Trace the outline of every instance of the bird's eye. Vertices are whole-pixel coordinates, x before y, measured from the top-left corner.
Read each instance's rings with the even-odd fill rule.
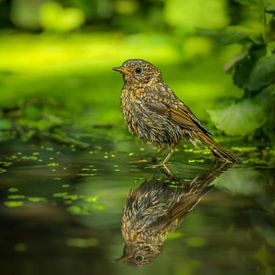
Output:
[[[137,262],[141,262],[143,260],[143,256],[139,255],[135,257],[135,259]]]
[[[136,73],[139,74],[143,71],[142,70],[140,67],[137,67],[135,70]]]

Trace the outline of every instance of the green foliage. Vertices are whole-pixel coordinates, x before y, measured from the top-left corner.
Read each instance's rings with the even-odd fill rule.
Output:
[[[1,132],[3,130],[9,130],[13,127],[12,126],[9,120],[0,120],[0,128]]]
[[[206,1],[202,0],[188,0],[184,1],[180,0],[170,0],[166,2],[165,16],[167,21],[170,25],[189,31],[193,31],[197,28],[209,28],[211,29],[225,27],[228,23],[229,19],[225,9],[226,1],[222,0],[210,0]]]
[[[252,71],[254,65],[256,61],[266,53],[266,52],[264,48],[260,46],[254,46],[249,49],[249,50],[245,56],[240,60],[235,63],[234,69],[233,80],[235,85],[243,89],[247,89],[248,80]]]
[[[262,0],[234,0],[237,2],[243,5],[250,5],[257,4],[261,3]]]
[[[252,70],[250,75],[248,81],[247,89],[251,91],[255,90],[259,90],[264,87],[271,85],[275,80],[275,53],[269,56],[264,56],[259,59],[256,63]]]
[[[264,106],[258,104],[258,102],[253,100],[245,99],[241,101],[233,104],[227,108],[223,110],[213,111],[209,111],[210,116],[212,120],[219,129],[223,130],[226,134],[231,135],[239,135],[244,136],[249,134],[260,127],[263,126],[266,120],[266,115],[265,111]]]
[[[85,18],[84,12],[80,9],[76,7],[68,7],[64,8],[58,1],[35,1],[13,0],[11,7],[11,19],[15,26],[27,29],[37,29],[41,28],[47,31],[61,32],[65,32],[77,29],[84,24]]]
[[[262,43],[261,34],[249,28],[242,26],[229,26],[224,29],[224,30],[220,32],[219,38],[222,43],[227,44],[237,43],[242,44],[248,42],[250,42],[256,44],[260,44]]]
[[[64,8],[56,2],[45,2],[41,7],[39,12],[40,24],[43,29],[50,31],[54,31],[61,32],[73,30],[78,28],[85,22],[85,17],[83,11],[77,8]]]
[[[263,176],[260,172],[253,169],[246,169],[248,168],[241,169],[241,168],[237,170],[231,170],[227,172],[220,177],[215,181],[215,185],[219,188],[224,189],[232,193],[236,194],[240,194],[246,196],[258,194],[261,192],[263,192],[262,187],[259,183],[260,182],[263,184],[267,184],[267,182],[264,182]]]
[[[275,90],[274,86],[275,80],[275,57],[274,44],[274,30],[272,27],[272,23],[275,18],[275,14],[269,15],[273,9],[275,4],[274,0],[259,1],[253,0],[240,0],[238,2],[244,5],[252,5],[258,12],[258,18],[262,18],[262,31],[255,31],[251,28],[240,25],[234,26],[229,26],[219,33],[219,40],[226,44],[230,44],[235,43],[243,45],[243,49],[241,54],[242,58],[235,61],[232,66],[234,84],[245,91],[243,98],[234,103],[230,106],[223,110],[209,111],[210,117],[217,127],[222,130],[227,134],[232,135],[240,135],[245,136],[253,133],[257,130],[261,130],[271,141],[274,141],[274,96]]]
[[[28,29],[36,29],[38,26],[38,20],[39,22],[38,14],[37,10],[39,6],[39,1],[29,1],[15,0],[12,2],[11,11],[11,20],[15,26]],[[3,8],[1,7],[0,7],[1,10]]]

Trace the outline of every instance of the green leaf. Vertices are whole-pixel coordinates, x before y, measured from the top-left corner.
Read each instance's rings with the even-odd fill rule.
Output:
[[[262,178],[262,174],[258,171],[250,169],[244,168],[246,169],[242,169],[230,170],[221,175],[220,177],[215,180],[215,186],[219,189],[224,189],[234,194],[239,194],[247,196],[251,196],[252,195],[261,193],[263,188],[259,183],[260,182]]]
[[[40,25],[46,30],[51,31],[64,32],[76,29],[80,27],[85,21],[85,16],[82,10],[77,8],[63,8],[60,4],[56,2],[50,1],[51,2],[46,2],[41,6],[39,14],[40,21]]]
[[[253,5],[261,3],[261,0],[235,0],[235,2],[237,2],[243,5]]]
[[[172,26],[176,28],[180,28],[185,31],[190,31],[192,32],[198,28],[209,29],[220,29],[228,25],[229,21],[229,18],[227,14],[227,1],[223,0],[191,0],[187,1],[177,0],[170,0],[166,2],[164,12],[165,18],[167,23]]]
[[[267,44],[268,50],[270,53],[275,53],[275,41],[271,41],[273,42],[270,42]]]
[[[266,103],[265,105],[267,109],[266,111],[268,114],[267,120],[263,128],[263,130],[265,134],[269,139],[269,140],[273,142],[274,145],[275,141],[275,123],[274,125],[275,117],[275,84],[271,85],[262,91],[258,97],[262,96],[263,98],[261,99],[265,102],[267,97],[268,101],[269,104]]]
[[[275,54],[274,54],[270,56],[265,56],[260,58],[253,69],[249,77],[249,80],[247,85],[247,89],[254,91],[258,90],[275,82]]]
[[[223,110],[209,111],[208,112],[212,121],[213,121],[217,128],[229,135],[237,135],[244,136],[249,134],[265,124],[268,116],[269,106],[271,101],[270,99],[271,95],[267,93],[261,94],[254,98],[246,99],[234,104]]]
[[[219,39],[221,43],[228,44],[234,44],[232,43],[242,44],[250,42],[256,44],[261,44],[263,43],[262,39],[261,34],[249,28],[241,26],[229,26],[224,29],[224,30],[220,32]]]
[[[12,124],[7,120],[0,120],[0,130],[10,130],[12,128]]]
[[[28,107],[24,110],[25,114],[28,119],[36,119],[40,116],[41,110],[40,110],[37,108],[33,106],[30,106]]]
[[[275,12],[275,0],[264,0],[265,11],[269,13],[270,13],[274,14]]]
[[[238,61],[237,63],[236,61],[235,68],[233,78],[234,84],[239,87],[243,89],[247,89],[249,85],[249,77],[252,70],[255,65],[260,58],[266,54],[266,50],[265,46],[253,45],[249,50],[246,56]]]

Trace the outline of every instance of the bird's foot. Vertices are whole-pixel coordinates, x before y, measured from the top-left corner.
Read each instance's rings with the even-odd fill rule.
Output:
[[[164,162],[164,161],[160,163],[153,164],[147,167],[148,168],[154,169],[157,168],[162,168],[167,166],[167,162]]]
[[[154,164],[147,167],[145,168],[153,169],[157,169],[161,167],[162,167],[162,163],[158,164]]]
[[[167,163],[162,163],[164,162],[157,164],[148,166],[148,167],[145,168],[150,169],[159,169],[163,171],[166,175],[170,177],[174,177],[174,175],[172,171],[168,166],[168,165],[165,164]]]
[[[142,163],[148,163],[149,161],[145,159],[140,159],[142,160],[135,160],[128,162],[131,163],[137,164]]]

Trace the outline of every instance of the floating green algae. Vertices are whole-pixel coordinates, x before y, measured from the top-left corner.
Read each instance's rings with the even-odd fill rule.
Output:
[[[85,248],[97,246],[99,243],[98,239],[92,238],[69,238],[68,240],[67,238],[66,244],[69,246],[79,248]]]
[[[9,208],[14,208],[19,207],[24,205],[24,202],[22,201],[6,201],[5,200],[4,205]]]

